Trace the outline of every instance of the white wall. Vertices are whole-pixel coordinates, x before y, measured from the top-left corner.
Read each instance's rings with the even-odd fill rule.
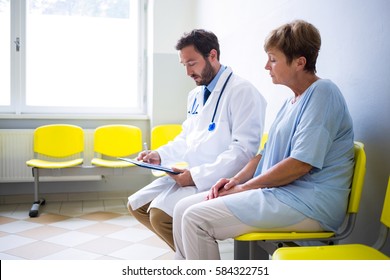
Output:
[[[387,36],[390,32],[390,0],[324,0],[320,1],[300,0],[155,0],[154,15],[154,39],[155,57],[163,56],[174,65],[174,45],[183,32],[199,27],[211,30],[219,37],[221,48],[221,62],[232,67],[235,72],[254,83],[268,101],[266,129],[268,129],[283,100],[291,94],[287,88],[273,85],[264,66],[267,58],[263,50],[264,39],[271,30],[286,22],[299,18],[309,21],[319,28],[323,41],[317,65],[318,76],[333,80],[341,89],[349,106],[355,128],[355,139],[364,142],[367,155],[367,173],[361,206],[355,230],[347,242],[361,242],[372,245],[377,235],[380,214],[390,169],[390,67],[390,41]],[[158,64],[154,66],[154,76],[165,72],[165,77],[182,84],[179,91],[169,93],[170,98],[182,97],[184,89],[192,87],[185,75],[174,77],[166,74],[164,65]],[[172,114],[169,109],[155,114],[155,118]],[[175,102],[176,108],[185,107],[185,99],[180,100],[184,103]],[[390,255],[390,243],[384,250]]]
[[[150,2],[149,10],[151,18],[150,26],[152,27],[150,31],[149,38],[150,53],[149,58],[149,80],[154,82],[149,85],[148,92],[148,98],[153,101],[149,103],[149,113],[151,117],[151,126],[167,123],[180,123],[184,121],[186,117],[186,106],[187,94],[194,85],[193,81],[186,76],[183,66],[179,62],[179,58],[175,46],[178,39],[187,31],[193,29],[192,25],[195,20],[194,8],[196,1],[190,0],[159,0]]]

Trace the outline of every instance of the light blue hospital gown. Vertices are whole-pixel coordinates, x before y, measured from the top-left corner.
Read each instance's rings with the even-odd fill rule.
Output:
[[[291,157],[314,166],[311,172],[287,185],[275,188],[257,189],[223,197],[223,201],[233,214],[245,224],[256,227],[269,228],[278,221],[274,227],[287,226],[297,223],[303,218],[295,217],[288,213],[280,213],[277,206],[261,202],[268,199],[283,203],[297,210],[305,216],[318,221],[325,230],[338,230],[345,216],[350,185],[353,171],[354,157],[353,143],[354,139],[352,121],[342,94],[336,85],[329,80],[318,80],[309,87],[296,103],[292,104],[291,99],[287,100],[277,115],[275,120],[269,131],[268,141],[262,152],[262,158],[255,172],[255,176],[264,172],[285,158]],[[266,206],[267,217],[261,216]]]

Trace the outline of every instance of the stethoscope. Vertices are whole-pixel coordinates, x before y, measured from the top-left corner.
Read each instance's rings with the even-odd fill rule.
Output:
[[[215,119],[216,113],[218,109],[219,103],[226,86],[229,80],[233,73],[231,72],[225,82],[219,95],[214,112],[212,117],[211,122],[208,127],[208,131],[212,131],[215,130],[216,125],[214,121]],[[191,111],[188,112],[192,114],[197,114],[197,110],[199,106],[199,104],[197,104],[197,98],[195,97],[191,110]]]

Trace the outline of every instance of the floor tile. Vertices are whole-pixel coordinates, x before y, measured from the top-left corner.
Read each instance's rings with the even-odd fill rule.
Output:
[[[72,248],[67,249],[54,254],[41,258],[43,260],[92,260],[97,259],[102,256],[100,255]]]
[[[45,205],[40,207],[39,216],[31,219],[28,214],[31,207],[31,203],[7,204],[0,204],[0,260],[24,259],[67,260],[95,259],[100,260],[153,260],[170,260],[174,259],[174,253],[169,246],[128,213],[126,206],[127,197],[97,201],[91,197],[87,200],[81,201],[48,201]],[[233,259],[233,251],[234,241],[230,239],[218,243],[222,259]]]
[[[36,240],[29,238],[19,236],[15,235],[8,235],[6,236],[0,237],[0,252],[2,252],[15,248],[31,243],[36,242]]]
[[[173,260],[174,258],[175,253],[173,251],[169,251],[169,252],[162,255],[158,257],[154,258],[154,260]]]
[[[81,232],[93,234],[98,234],[99,236],[103,236],[117,232],[125,229],[126,227],[121,226],[112,224],[102,223],[98,223],[96,224],[79,229],[78,231]]]
[[[132,228],[126,228],[126,229],[110,234],[106,236],[111,238],[118,239],[131,242],[138,242],[143,240],[154,235],[155,234],[148,230],[143,230]]]
[[[70,218],[67,216],[57,214],[49,213],[41,213],[39,216],[32,219],[28,219],[25,221],[30,221],[35,223],[39,223],[46,224],[58,222],[59,222]]]
[[[18,257],[25,259],[36,260],[58,252],[62,251],[67,248],[67,247],[47,242],[42,241],[38,241],[38,242],[31,243],[27,245],[22,246],[6,251],[5,253]]]
[[[45,241],[65,246],[69,247],[73,247],[84,243],[92,240],[98,238],[98,236],[96,235],[89,234],[80,232],[70,231],[72,232],[67,232],[60,235],[55,236],[48,238],[43,241]]]
[[[0,225],[0,231],[1,231],[9,233],[16,233],[31,229],[43,226],[41,224],[24,221],[15,221],[10,223]]]
[[[29,212],[31,208],[32,204],[18,204],[13,211],[6,212],[1,214],[3,216],[16,219],[25,219],[30,218],[29,216]]]
[[[2,253],[0,253],[0,260],[24,260],[24,258],[22,258],[8,254]]]
[[[109,256],[108,256],[103,255],[99,257],[95,260],[119,260],[121,259],[117,258]]]
[[[17,221],[17,219],[10,218],[8,217],[0,216],[0,225],[5,224],[12,222]]]
[[[104,221],[106,223],[118,225],[127,227],[137,225],[140,223],[132,216],[130,215],[123,215],[116,218]]]
[[[132,244],[129,242],[124,241],[105,237],[101,237],[84,243],[83,244],[76,247],[78,249],[102,255],[107,255],[111,253],[119,250]]]
[[[156,235],[154,234],[150,237],[145,239],[138,242],[140,244],[152,246],[158,247],[171,250],[169,246],[162,240]]]
[[[52,226],[63,228],[70,230],[75,230],[92,225],[97,223],[96,221],[92,221],[78,218],[70,218],[65,220],[49,224]]]
[[[104,221],[113,219],[117,218],[121,216],[121,214],[109,212],[99,211],[98,212],[94,212],[79,216],[79,218],[88,220],[99,221]]]
[[[19,236],[30,238],[37,240],[42,240],[68,232],[68,230],[62,228],[54,227],[53,227],[49,225],[44,225],[44,226],[36,228],[18,233]]]
[[[169,250],[140,244],[134,244],[109,254],[109,256],[115,257],[120,259],[133,260],[149,260],[154,259],[165,254],[169,252]]]

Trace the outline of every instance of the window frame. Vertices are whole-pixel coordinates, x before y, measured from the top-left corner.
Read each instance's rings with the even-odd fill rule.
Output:
[[[137,74],[139,102],[138,106],[121,108],[111,107],[70,107],[48,106],[27,106],[26,101],[26,52],[28,52],[28,45],[26,45],[26,32],[27,0],[10,0],[10,19],[11,23],[10,40],[11,47],[10,52],[11,77],[10,86],[10,106],[0,106],[0,118],[61,118],[108,119],[126,119],[130,118],[141,119],[146,119],[147,109],[146,99],[147,94],[146,90],[147,64],[146,53],[147,41],[147,0],[137,0],[138,10],[138,32],[137,36],[139,45],[138,48],[138,69]],[[21,47],[20,51],[16,51],[15,42],[16,38],[19,38]]]

